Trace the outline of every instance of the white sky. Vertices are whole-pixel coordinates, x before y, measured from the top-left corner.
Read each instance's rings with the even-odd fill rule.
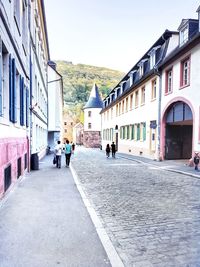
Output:
[[[197,19],[197,15],[196,11],[200,3],[198,0],[150,0],[77,0],[45,0],[45,4],[50,51],[51,60],[64,60],[71,61],[75,64],[79,63],[105,67],[128,72],[133,66],[163,33],[167,29],[176,31],[183,18],[192,18]]]

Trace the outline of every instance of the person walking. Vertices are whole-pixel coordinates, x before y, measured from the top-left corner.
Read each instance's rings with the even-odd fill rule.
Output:
[[[193,162],[194,160],[195,170],[199,171],[198,170],[198,167],[200,158],[198,152],[196,152],[194,158]]]
[[[60,141],[57,141],[57,144],[55,148],[56,162],[56,166],[57,168],[61,168],[61,160],[62,150],[62,146]]]
[[[116,148],[116,146],[114,142],[112,142],[111,147],[112,157],[115,158]]]
[[[69,167],[71,155],[72,149],[71,145],[70,145],[68,140],[66,141],[65,150],[66,163],[66,167]]]
[[[74,154],[75,149],[75,145],[72,141],[71,149],[72,147],[72,154]]]
[[[108,159],[110,155],[110,146],[111,145],[107,144],[106,149],[106,155]]]

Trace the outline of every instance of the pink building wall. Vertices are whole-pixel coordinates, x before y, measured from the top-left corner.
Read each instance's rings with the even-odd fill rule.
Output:
[[[25,155],[27,152],[27,167],[28,165],[28,152],[27,148],[28,148],[27,138],[4,138],[0,139],[0,199],[4,194],[4,171],[7,166],[11,164],[11,184],[15,183],[17,179],[17,164],[18,158],[22,157],[21,158],[21,175],[25,174],[24,173],[25,162],[24,157],[25,159]]]

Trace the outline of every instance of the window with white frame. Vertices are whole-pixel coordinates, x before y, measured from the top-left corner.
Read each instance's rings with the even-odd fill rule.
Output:
[[[183,87],[189,85],[190,81],[190,57],[188,57],[182,61],[181,64],[181,73],[180,86]]]
[[[156,94],[157,86],[157,82],[155,78],[152,82],[151,98],[151,100],[152,100],[156,99]]]
[[[138,107],[139,101],[139,93],[138,89],[135,93],[135,107]]]
[[[91,117],[91,113],[93,112],[89,111],[88,112],[88,117]]]
[[[1,81],[0,88],[0,116],[3,116],[4,118],[8,118],[9,108],[8,102],[9,100],[9,94],[7,89],[8,87],[8,76],[7,76],[9,72],[9,55],[7,50],[0,38],[0,77]]]
[[[21,0],[15,0],[14,3],[14,16],[17,27],[17,28],[20,34],[20,15],[21,11],[20,13],[21,7]]]
[[[188,24],[187,26],[183,28],[180,32],[180,46],[181,46],[187,42],[188,40]]]
[[[153,50],[150,55],[150,69],[152,69],[155,65],[155,60],[156,56],[155,52],[157,51]]]
[[[141,89],[141,103],[142,105],[145,104],[145,87],[144,85]]]
[[[173,75],[172,70],[172,68],[166,71],[166,84],[165,93],[168,94],[172,92],[172,80],[173,76],[171,75]]]
[[[141,64],[140,62],[139,69],[139,76],[142,77],[144,73],[144,66],[143,61]]]
[[[91,129],[92,128],[92,124],[90,123],[88,123],[88,129]]]
[[[25,53],[27,52],[28,38],[28,27],[27,12],[28,12],[27,5],[26,1],[23,1],[23,5],[22,20],[22,33],[23,47],[25,51]]]

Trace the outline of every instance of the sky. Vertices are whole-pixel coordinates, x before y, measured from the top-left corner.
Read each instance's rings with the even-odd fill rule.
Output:
[[[166,29],[176,31],[180,24],[182,19],[192,18],[197,20],[197,15],[196,11],[200,4],[199,0],[130,0],[44,0],[45,6],[50,53],[51,60],[61,60],[72,61],[74,65],[79,63],[103,67],[107,67],[113,69],[128,72],[163,33]]]

